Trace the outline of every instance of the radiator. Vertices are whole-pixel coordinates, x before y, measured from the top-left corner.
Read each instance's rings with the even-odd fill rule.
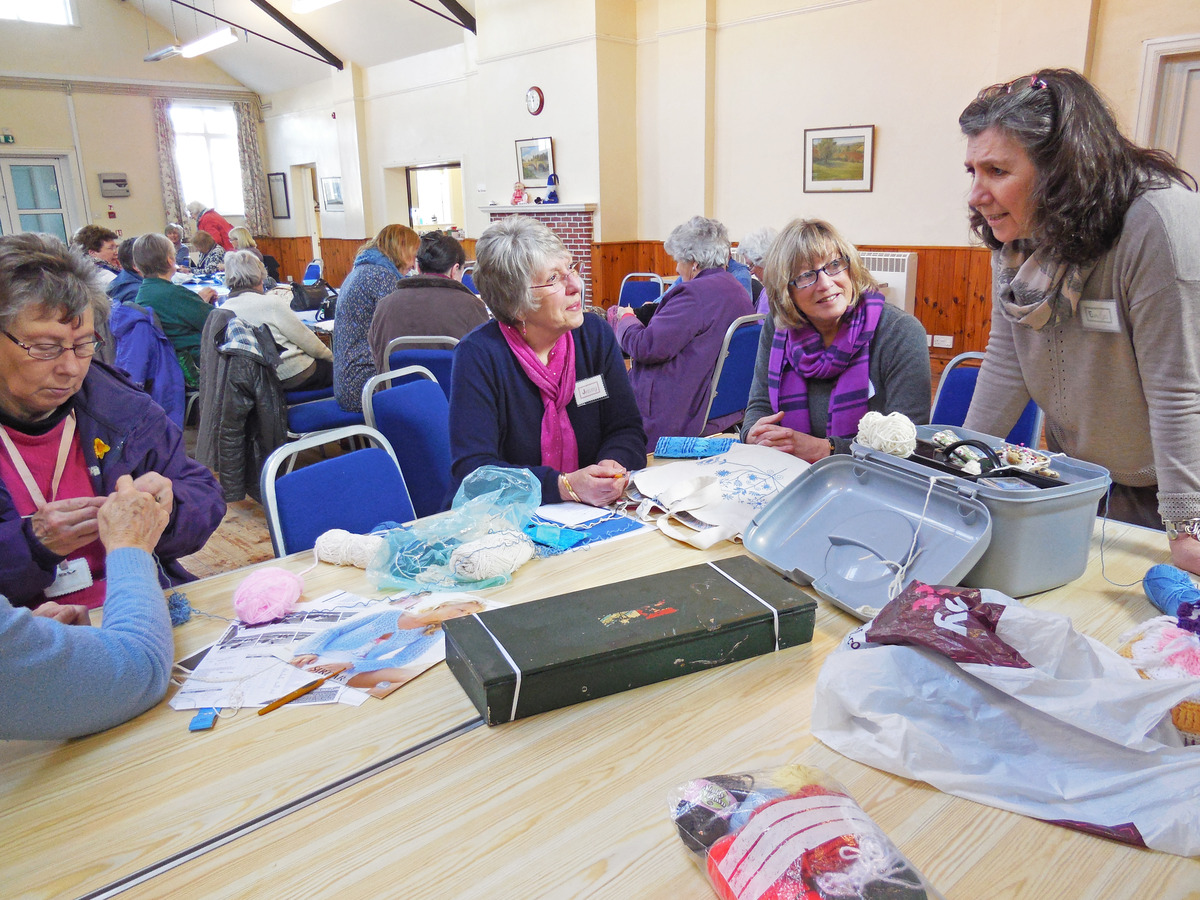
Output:
[[[865,251],[861,253],[862,261],[875,280],[879,283],[887,301],[911,314],[915,314],[917,253],[913,252]]]

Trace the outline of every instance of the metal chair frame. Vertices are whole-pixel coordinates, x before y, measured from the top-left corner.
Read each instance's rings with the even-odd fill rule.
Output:
[[[739,329],[757,323],[761,324],[765,318],[764,314],[755,313],[750,315],[739,317],[731,323],[727,330],[723,340],[711,381],[708,401],[704,418],[705,426],[707,424],[712,407],[717,397],[720,382],[729,354],[729,347]]]
[[[658,287],[658,295],[660,299],[665,292],[666,286],[664,281],[660,274],[649,272],[633,272],[624,276],[619,289],[618,302],[618,306],[628,306],[632,308],[636,308],[642,305],[646,302],[654,302],[649,300],[644,300],[636,304],[625,302],[625,291],[626,283],[633,279],[643,279],[657,283]]]
[[[1036,449],[1040,444],[1044,421],[1044,413],[1031,399],[1018,421],[1005,439],[1011,443],[1023,444]],[[941,374],[931,409],[931,423],[953,426],[961,426],[963,422],[939,422],[935,414],[952,372],[970,361],[982,361],[986,354],[976,351],[966,351],[952,358],[946,365]],[[1028,435],[1016,434],[1030,406],[1034,410],[1031,433]],[[972,384],[972,396],[975,389]]]

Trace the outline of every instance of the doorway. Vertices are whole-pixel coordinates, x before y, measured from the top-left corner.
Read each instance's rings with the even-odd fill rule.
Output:
[[[465,220],[461,167],[460,163],[408,167],[404,170],[407,193],[408,224],[419,233],[438,230],[451,232],[457,235],[462,232]]]
[[[65,156],[8,157],[0,157],[0,233],[7,234],[18,232],[42,232],[54,235],[67,243],[77,226],[76,203],[69,175],[69,167]]]
[[[1136,143],[1165,150],[1175,156],[1178,166],[1200,178],[1200,35],[1156,39],[1145,42],[1141,87],[1135,136]]]

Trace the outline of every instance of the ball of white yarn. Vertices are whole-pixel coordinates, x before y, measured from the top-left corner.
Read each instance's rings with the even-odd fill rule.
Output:
[[[456,577],[463,581],[481,581],[496,577],[509,575],[531,558],[534,553],[534,545],[528,537],[517,531],[503,531],[490,534],[485,537],[462,545],[454,550],[450,558],[450,567]]]
[[[899,457],[908,457],[916,450],[916,426],[903,413],[895,412],[886,415],[870,410],[860,420],[858,433],[856,439],[859,444]]]
[[[386,542],[385,538],[377,535],[357,535],[341,529],[333,529],[322,534],[317,538],[314,548],[320,560],[339,566],[352,565],[365,570],[375,555]]]

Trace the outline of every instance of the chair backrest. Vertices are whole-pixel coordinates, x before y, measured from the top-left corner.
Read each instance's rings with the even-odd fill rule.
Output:
[[[306,268],[302,280],[303,284],[308,285],[316,284],[323,276],[323,259],[317,258],[311,261]]]
[[[626,275],[622,280],[619,294],[618,305],[633,308],[639,307],[645,303],[657,301],[663,294],[665,287],[662,277],[656,273],[637,272]]]
[[[454,353],[454,348],[458,343],[458,339],[448,336],[410,336],[393,337],[386,346],[384,355],[388,362],[388,372],[416,366],[425,368],[431,371],[448,399],[451,387]],[[440,345],[446,349],[432,349],[428,345]],[[407,380],[413,380],[410,376]]]
[[[428,370],[412,367],[406,370],[382,373],[370,379],[364,388],[363,407],[367,422],[385,436],[396,453],[417,517],[441,512],[449,490],[451,459],[449,433],[449,404],[441,388]],[[417,375],[418,379],[386,387],[387,383],[408,375]]]
[[[930,423],[953,426],[961,426],[965,420],[973,395],[979,372],[978,363],[983,360],[985,354],[970,350],[953,358],[943,370],[934,399]],[[1043,425],[1043,413],[1031,399],[1015,425],[1006,438],[1007,442],[1036,448],[1039,444]]]
[[[708,409],[704,420],[722,417],[745,409],[751,388],[764,314],[754,314],[737,318],[727,329],[712,377],[709,396]]]
[[[473,279],[472,271],[465,271],[462,278],[462,284],[472,292],[478,295],[479,292]]]
[[[397,457],[387,439],[375,429],[356,425],[309,435],[280,447],[268,457],[261,472],[260,485],[268,527],[276,557],[311,549],[321,534],[336,527],[361,535],[383,521],[407,522],[416,517]],[[301,452],[327,444],[353,438],[362,438],[374,445],[341,454],[280,475],[279,470]]]

